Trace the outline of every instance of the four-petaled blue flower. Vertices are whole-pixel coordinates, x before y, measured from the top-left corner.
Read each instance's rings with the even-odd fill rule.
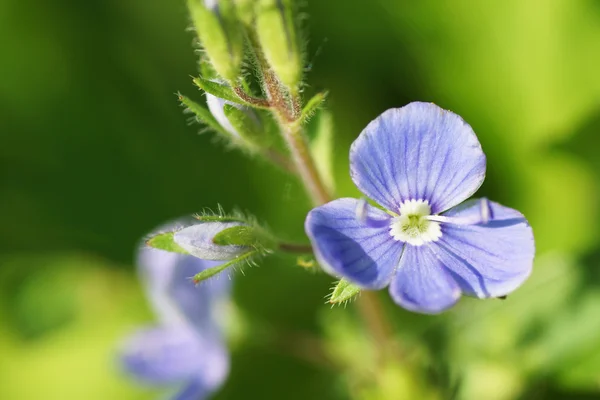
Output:
[[[207,268],[217,266],[217,262],[201,260],[195,257],[148,248],[144,248],[139,252],[137,261],[147,294],[159,320],[159,325],[141,329],[126,340],[121,351],[121,360],[127,371],[143,382],[161,385],[168,385],[178,390],[172,398],[178,400],[200,400],[205,398],[219,387],[226,378],[229,368],[229,359],[217,316],[218,310],[229,298],[229,280],[223,277],[212,279],[197,286],[193,285],[189,278]]]
[[[394,301],[408,310],[425,313],[438,313],[454,305],[462,293],[481,298],[505,296],[522,284],[531,272],[535,250],[532,230],[521,213],[485,199],[465,201],[478,190],[485,177],[486,159],[479,142],[471,127],[457,115],[433,104],[416,102],[401,108],[388,110],[369,124],[353,144],[350,151],[351,176],[358,189],[385,208],[387,212],[355,199],[343,198],[314,209],[307,216],[305,227],[314,248],[317,259],[328,272],[345,278],[365,289],[381,289],[387,286]]]

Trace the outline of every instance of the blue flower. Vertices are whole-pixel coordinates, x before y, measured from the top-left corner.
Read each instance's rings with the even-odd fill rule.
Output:
[[[462,294],[483,298],[504,296],[519,287],[531,273],[535,249],[532,230],[521,213],[485,199],[465,201],[478,190],[485,177],[486,158],[471,127],[457,115],[428,103],[415,102],[401,108],[388,110],[369,124],[353,144],[350,151],[351,178],[361,191],[388,211],[381,210],[357,199],[341,198],[312,210],[307,216],[305,228],[314,248],[317,259],[329,273],[343,277],[365,289],[381,289],[389,285],[389,292],[396,303],[411,311],[435,314],[454,306]]]
[[[194,287],[189,278],[205,269],[218,265],[218,263],[199,259],[195,257],[148,248],[142,248],[139,253],[137,261],[148,298],[152,305],[159,322],[156,326],[143,328],[132,334],[124,343],[121,353],[121,361],[127,371],[143,382],[174,387],[178,392],[171,398],[179,400],[198,400],[203,399],[216,390],[224,381],[229,371],[228,353],[222,335],[217,314],[221,306],[229,299],[229,280],[224,277],[215,278]]]

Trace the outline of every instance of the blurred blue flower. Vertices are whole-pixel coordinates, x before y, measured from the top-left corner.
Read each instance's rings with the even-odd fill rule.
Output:
[[[462,293],[482,298],[503,296],[519,287],[531,273],[535,249],[532,230],[521,213],[485,199],[465,201],[480,187],[485,177],[486,159],[472,128],[457,115],[433,104],[416,102],[401,108],[388,110],[369,124],[353,144],[350,151],[351,177],[361,191],[389,211],[383,211],[360,200],[343,198],[314,209],[307,216],[305,227],[313,245],[317,259],[328,272],[346,278],[362,288],[376,290],[387,286],[394,301],[408,310],[425,313],[438,313],[454,305]]]
[[[148,248],[144,248],[139,251],[137,261],[141,277],[149,299],[157,316],[158,324],[140,329],[134,333],[125,341],[121,351],[121,360],[126,370],[141,381],[146,383],[170,386],[178,392],[171,398],[179,400],[197,400],[204,399],[218,388],[224,381],[229,371],[229,362],[228,353],[219,323],[219,311],[229,298],[230,280],[226,277],[222,276],[203,282],[197,286],[193,285],[189,278],[205,269],[218,265],[218,263],[199,259],[195,257]]]

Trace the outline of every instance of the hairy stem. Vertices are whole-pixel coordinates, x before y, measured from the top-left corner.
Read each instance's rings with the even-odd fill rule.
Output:
[[[292,174],[296,174],[296,169],[294,164],[290,162],[290,160],[283,154],[276,150],[272,149],[265,149],[260,152],[265,158],[282,169],[283,170]]]
[[[301,127],[299,123],[293,122],[283,126],[284,137],[288,146],[298,173],[303,182],[306,189],[315,205],[321,205],[331,200],[331,198],[319,174],[313,159],[308,149]]]
[[[332,199],[317,169],[303,134],[301,116],[302,109],[301,100],[297,91],[288,92],[281,84],[265,58],[253,32],[249,31],[248,38],[254,51],[256,66],[262,76],[264,91],[282,129],[283,136],[290,151],[296,170],[313,202],[316,206],[325,204]],[[389,345],[393,343],[393,332],[384,312],[382,304],[376,294],[366,290],[358,301],[359,313],[379,350],[380,356],[384,357],[389,349]]]
[[[248,103],[260,108],[268,108],[271,106],[267,100],[254,97],[246,93],[243,88],[238,86],[233,86],[233,90],[239,98]]]
[[[257,67],[262,75],[263,87],[270,105],[274,110],[282,130],[283,136],[290,151],[295,168],[314,204],[319,205],[330,201],[331,197],[318,172],[316,166],[308,148],[300,119],[301,111],[300,98],[295,94],[290,94],[280,83],[277,77],[268,64],[253,34],[250,32],[248,37],[253,46],[254,54]]]

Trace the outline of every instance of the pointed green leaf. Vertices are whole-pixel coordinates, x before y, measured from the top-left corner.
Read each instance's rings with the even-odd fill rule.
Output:
[[[265,251],[274,248],[276,244],[275,242],[268,233],[260,228],[247,225],[242,225],[225,229],[214,236],[213,243],[222,246],[228,246],[232,245],[241,246],[248,246],[258,250]]]
[[[301,114],[301,121],[305,122],[306,121],[311,118],[322,105],[326,98],[329,92],[325,91],[324,92],[320,92],[315,95],[310,99],[308,101],[304,107]]]
[[[260,147],[267,147],[269,144],[269,137],[258,124],[257,118],[253,118],[249,110],[241,110],[232,105],[226,104],[223,109],[225,115],[231,123],[234,128],[244,140]]]
[[[153,248],[166,251],[184,254],[190,254],[178,245],[174,240],[174,232],[162,232],[164,233],[159,233],[153,236],[146,241],[146,245]]]
[[[230,228],[225,229],[214,236],[213,243],[224,246],[231,245],[248,246],[252,246],[258,241],[253,228],[248,226],[235,226]]]
[[[207,57],[206,56],[202,56],[199,62],[199,68],[198,68],[201,76],[206,80],[213,80],[218,79],[218,75],[214,68]]]
[[[345,302],[349,300],[355,296],[359,293],[361,289],[357,286],[342,278],[338,283],[334,289],[330,297],[329,303],[333,304],[337,304]]]
[[[250,251],[243,254],[234,259],[228,261],[223,264],[207,269],[195,275],[192,279],[195,285],[207,279],[212,277],[230,267],[245,261],[249,261],[251,257],[257,254],[257,251]]]
[[[241,104],[249,105],[241,100],[229,86],[210,81],[201,77],[193,78],[193,82],[196,86],[205,91],[213,95],[222,99]]]
[[[194,114],[199,122],[203,123],[213,130],[222,135],[228,138],[231,138],[231,134],[224,129],[216,120],[212,114],[207,107],[195,102],[187,97],[179,94],[179,99],[182,105],[183,105]]]

